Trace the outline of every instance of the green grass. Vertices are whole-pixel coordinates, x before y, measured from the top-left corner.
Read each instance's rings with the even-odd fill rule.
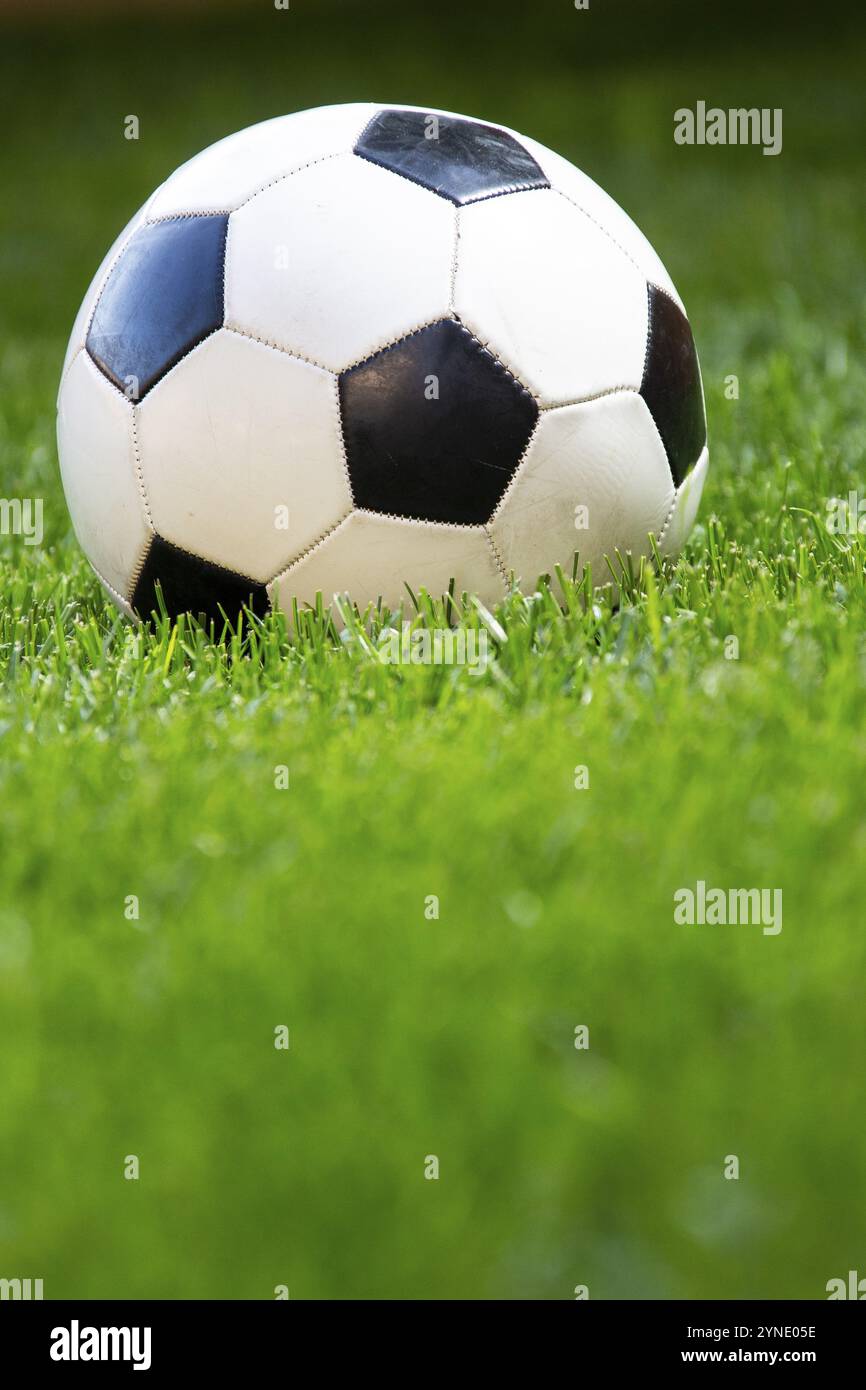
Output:
[[[826,498],[863,488],[866,471],[866,190],[864,50],[665,55],[651,64],[609,48],[603,62],[553,34],[521,84],[513,82],[517,33],[502,25],[489,63],[474,32],[457,48],[437,26],[392,32],[378,13],[324,14],[299,23],[292,46],[273,44],[266,23],[130,33],[18,35],[5,44],[0,89],[18,96],[19,141],[0,153],[4,198],[0,236],[0,495],[45,497],[46,545],[4,538],[0,550],[0,1046],[0,1277],[44,1277],[46,1297],[270,1297],[284,1283],[295,1297],[567,1298],[585,1283],[592,1297],[822,1298],[827,1281],[866,1260],[862,902],[866,856],[866,539],[826,533]],[[52,409],[65,335],[90,273],[123,220],[175,163],[228,130],[285,108],[379,94],[486,113],[561,147],[602,181],[650,233],[682,288],[695,325],[707,389],[712,465],[700,522],[677,565],[634,567],[596,596],[568,583],[564,609],[545,591],[514,595],[494,616],[469,605],[460,621],[484,628],[495,659],[482,677],[457,668],[383,666],[375,652],[384,614],[340,638],[313,614],[292,638],[277,618],[215,643],[193,625],[136,633],[106,605],[70,534],[55,465]],[[672,110],[698,99],[785,106],[785,153],[681,150],[672,145]],[[782,888],[784,928],[675,926],[672,894],[695,883]],[[141,109],[144,138],[134,151],[118,136],[123,114]],[[442,612],[422,601],[417,623],[442,623]],[[740,1157],[740,1181],[722,1178],[727,1154]],[[576,1025],[590,1026],[590,1051],[573,1048]],[[439,1182],[423,1179],[427,1154],[440,1158]],[[123,1180],[128,1154],[140,1158],[140,1180]],[[288,1052],[273,1047],[277,1025],[291,1029]],[[589,789],[574,789],[575,766],[589,767]],[[440,898],[439,920],[424,918],[429,894]],[[130,894],[140,898],[140,920],[123,915]]]

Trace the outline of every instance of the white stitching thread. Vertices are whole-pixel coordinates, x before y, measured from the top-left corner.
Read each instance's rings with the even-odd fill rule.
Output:
[[[453,318],[464,331],[469,334],[492,359],[521,391],[532,398],[541,409],[539,397],[533,389],[526,385],[506,363],[499,355],[496,349],[491,346],[490,341],[482,338],[476,328],[460,314],[455,312]]]
[[[671,521],[675,512],[679,496],[679,489],[675,489],[670,508],[664,523],[656,538],[656,544],[660,547],[666,534]]]
[[[143,503],[147,523],[152,533],[157,534],[153,519],[145,486],[138,433],[138,425],[137,416],[138,406],[132,402],[132,416],[131,435],[133,450],[134,465],[139,492]]]
[[[654,324],[652,290],[648,282],[647,284],[646,294],[647,302],[647,323],[644,360],[641,381],[641,387],[646,379],[651,350]]]
[[[425,330],[443,323],[453,322],[464,333],[473,339],[483,352],[487,354],[519,390],[533,399],[538,400],[533,391],[523,383],[490,346],[489,342],[485,342],[474,329],[464,322],[460,315],[454,312],[421,325],[374,349],[363,357],[340,371],[348,371],[364,365],[378,355],[399,345],[408,339]]]
[[[58,389],[58,405],[65,382],[74,364],[80,355],[86,351],[85,343],[81,343],[75,350],[70,360],[66,369],[62,374]]]
[[[145,391],[144,396],[150,397],[172,376],[182,361],[183,361],[214,338],[222,331],[223,325],[219,325],[189,347],[166,368],[152,385]],[[109,377],[105,378],[127,399],[126,395]],[[140,397],[137,403],[140,404],[144,397]]]
[[[342,413],[339,391],[339,378],[333,374],[331,381],[331,389],[335,415],[338,440],[343,468],[348,490],[351,505],[354,507],[355,502],[353,486],[348,462],[348,458],[344,435]]]
[[[197,551],[193,551],[173,540],[163,532],[157,532],[153,537],[168,546],[193,560],[207,564],[242,581],[246,582],[256,589],[265,589],[268,581],[258,580],[222,560],[212,559],[210,556]]]
[[[449,301],[449,311],[452,315],[456,315],[456,283],[458,268],[458,262],[460,235],[460,206],[455,206],[453,249],[450,276]]]
[[[199,210],[187,210],[157,215],[145,219],[145,225],[154,226],[165,222],[217,216],[230,217],[233,210],[228,208],[210,208]]]
[[[566,193],[561,189],[551,185],[551,189],[576,209],[597,227],[626,258],[636,269],[644,280],[648,277],[634,258],[617,240],[608,229],[574,199],[571,195]]]
[[[375,347],[366,353],[360,358],[340,369],[340,374],[353,370],[365,364],[385,351],[397,346],[424,330],[450,320],[450,313],[443,316],[438,316],[434,319],[426,321]]]
[[[86,344],[95,312],[110,276],[133,238],[146,220],[146,210],[159,190],[157,189],[146,202],[141,210],[144,215],[138,220],[133,219],[134,224],[107,268],[94,295],[83,329],[82,337],[66,369],[62,374],[58,389],[58,397],[74,362],[80,353],[86,349]]]
[[[515,489],[534,440],[538,432],[541,416],[539,415],[534,423],[528,439],[505,490],[498,502],[489,521],[488,525],[492,525],[499,516],[507,501]]]
[[[563,402],[558,402],[540,406],[540,413],[545,414],[593,402],[614,394],[631,394],[640,395],[640,388],[632,385],[617,385],[582,397]]]
[[[506,598],[509,590],[509,575],[489,525],[484,526],[484,530],[497,567],[503,582]]]
[[[353,154],[364,162],[389,174],[399,178],[433,197],[443,201],[450,202],[454,206],[460,206],[446,194],[442,193],[408,174],[354,149]]]
[[[705,444],[695,463],[686,475],[679,487],[675,489],[674,496],[670,510],[663,526],[656,538],[656,545],[661,546],[670,525],[680,497],[687,485],[691,484],[705,454],[709,453]]]
[[[268,181],[249,195],[231,211],[233,213],[238,211],[266,190],[305,170],[314,166],[352,153],[352,150],[339,149],[328,154],[318,156]]]
[[[153,532],[141,548],[130,578],[130,606],[135,593],[136,589],[152,545],[156,532]]]
[[[398,177],[442,200],[450,202],[456,207],[469,206],[476,203],[523,192],[540,192],[550,190],[552,186],[543,171],[538,169],[545,181],[543,184],[533,183],[524,183],[505,189],[498,189],[459,201],[451,195],[438,188],[433,188],[419,178],[358,150],[353,148],[353,153],[359,158],[372,165]]]
[[[355,514],[354,508],[343,516],[331,527],[324,532],[300,552],[285,566],[274,575],[267,583],[268,588],[276,584],[319,548]]]
[[[476,522],[451,522],[387,512],[381,510],[362,507],[355,507],[355,513],[362,516],[367,516],[377,519],[384,519],[395,522],[416,527],[448,529],[456,532],[477,531],[482,531],[486,523]]]
[[[329,374],[333,377],[338,376],[338,371],[315,359],[311,358],[292,348],[286,347],[272,340],[265,338],[227,322],[223,326],[224,331],[256,342],[260,344]]]
[[[135,621],[139,621],[127,598],[108,582],[102,574],[87,556],[87,562],[100,582],[134,619]]]

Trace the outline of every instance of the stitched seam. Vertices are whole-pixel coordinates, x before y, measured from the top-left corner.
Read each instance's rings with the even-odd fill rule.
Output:
[[[387,341],[378,346],[364,356],[341,370],[347,372],[367,364],[382,353],[399,345],[427,329],[450,321],[449,317],[441,317],[428,321],[408,330],[396,338]]]
[[[460,206],[468,206],[478,202],[485,201],[522,192],[541,191],[552,190],[552,186],[546,177],[542,175],[543,182],[528,182],[509,188],[487,192],[465,200]]]
[[[420,178],[400,169],[396,169],[390,164],[365,152],[358,150],[357,146],[366,130],[366,126],[352,151],[356,156],[375,166],[408,182],[435,196],[450,202],[457,207],[470,205],[474,203],[525,191],[541,191],[552,188],[543,171],[539,170],[541,181],[524,182],[509,188],[485,192],[469,198],[459,198],[438,188],[434,188]]]
[[[138,622],[137,615],[135,615],[127,598],[111,584],[106,580],[104,576],[88,557],[87,562],[98,579],[117,601],[132,612]]]
[[[651,421],[666,461],[674,489],[675,495],[681,485],[674,476],[672,463],[664,440],[661,435],[659,427],[652,412],[640,392],[637,393],[643,402]]]
[[[682,316],[686,318],[688,323],[688,317],[683,310],[674,297],[667,289],[648,279],[647,282],[649,288],[657,291],[658,293],[663,294]]]
[[[455,206],[453,250],[450,276],[449,299],[449,311],[456,316],[456,281],[458,269],[458,260],[460,236],[460,206]]]
[[[544,414],[593,402],[614,394],[631,394],[640,395],[640,388],[632,385],[617,385],[586,396],[563,402],[540,406],[540,412]]]
[[[414,516],[359,506],[355,508],[356,514],[368,516],[379,519],[384,519],[413,526],[445,528],[455,531],[478,531],[483,530],[486,523],[482,522],[454,522]]]
[[[282,182],[311,167],[352,153],[351,150],[340,149],[330,153],[318,156],[266,182],[250,194],[231,211],[237,212],[262,193],[277,184]]]
[[[146,214],[140,223],[136,223],[129,235],[124,241],[106,271],[93,302],[84,331],[84,347],[87,341],[94,316],[109,279],[124,252],[146,219]]]
[[[522,382],[489,345],[472,329],[465,324],[455,310],[446,316],[427,321],[407,330],[395,338],[382,342],[362,357],[342,367],[336,368],[302,353],[296,349],[288,347],[228,322],[222,326],[225,331],[250,339],[337,377],[365,365],[384,352],[401,344],[424,330],[444,323],[453,322],[475,341],[479,347],[491,357],[494,362],[519,390],[530,397],[538,403],[538,398],[533,391]],[[557,408],[539,406],[540,409]],[[632,390],[636,388],[615,388]]]
[[[377,117],[382,112],[383,108],[372,103],[369,104],[373,106],[373,111],[371,115],[367,117],[361,129],[356,136],[352,143],[351,150],[352,155],[356,153],[357,146],[360,142],[368,129],[373,123]]]
[[[62,393],[63,387],[68,376],[77,358],[84,352],[86,352],[86,348],[84,344],[79,344],[70,360],[66,369],[62,374],[58,389],[58,403]]]
[[[147,222],[147,211],[164,185],[164,181],[153,192],[141,208],[141,220],[135,223],[122,243],[107,269],[96,294],[84,330],[83,343],[85,347],[95,313],[109,279],[120,259],[141,227]]]
[[[557,188],[553,188],[555,192],[593,223],[626,258],[642,276],[646,280],[645,272],[634,258],[620,243],[602,223],[590,213],[570,195]]]
[[[640,387],[642,391],[647,378],[654,327],[653,300],[653,287],[647,282],[647,329],[643,370]]]
[[[502,557],[494,538],[488,526],[486,524],[484,529],[494,560],[503,582],[505,595],[507,597],[510,585],[509,576]]]
[[[344,435],[342,411],[339,388],[339,378],[333,374],[330,381],[336,419],[337,434],[343,468],[351,506],[354,507],[355,500]]]
[[[334,369],[315,359],[308,357],[294,349],[286,347],[272,340],[261,337],[256,334],[226,322],[223,326],[224,331],[257,342],[262,345],[277,351],[327,373],[334,378],[338,374]]]
[[[378,347],[361,359],[342,369],[343,373],[361,367],[385,351],[397,346],[426,329],[452,322],[484,352],[492,359],[494,364],[505,374],[519,391],[532,399],[538,404],[538,398],[506,365],[492,348],[455,312],[447,317],[439,318],[421,325]]]
[[[155,530],[141,548],[130,578],[130,595],[129,602],[131,606],[142,573],[148,556],[150,552],[153,539],[156,535]]]
[[[670,508],[664,523],[656,538],[656,545],[661,546],[674,514],[679,497],[679,489],[675,489]]]
[[[225,216],[230,217],[233,209],[223,207],[198,210],[184,211],[163,214],[145,218],[144,225],[153,226],[164,222],[184,220],[206,217]]]
[[[147,208],[149,208],[160,189],[165,187],[162,182],[158,188],[154,189],[152,194],[142,208],[142,219],[133,226],[132,230],[118,248],[117,256],[111,262],[101,280],[101,284],[93,297],[93,302],[88,315],[88,320],[83,327],[83,336],[82,341],[75,350],[74,356],[71,357],[70,364],[61,376],[58,388],[58,393],[63,390],[63,385],[71,371],[72,365],[79,353],[86,349],[90,332],[90,327],[93,323],[93,316],[95,316],[96,310],[112,272],[134,236],[153,219],[147,216]],[[103,377],[106,377],[106,381],[111,381],[112,386],[117,386],[117,382],[112,381],[110,377],[103,371]],[[95,366],[99,366],[98,362]]]
[[[196,561],[206,563],[222,572],[247,583],[254,589],[265,590],[268,582],[256,579],[249,575],[209,556],[200,552],[194,552],[172,540],[164,532],[154,533],[158,539],[175,550]]]
[[[131,399],[106,368],[98,359],[93,356],[85,346],[84,350],[88,358],[94,367],[117,393],[127,402],[131,402]]]
[[[500,368],[521,393],[531,398],[538,404],[538,400],[534,393],[523,383],[490,346],[471,329],[458,317],[457,321],[461,329],[478,343],[483,351],[493,359],[495,365]]]
[[[221,275],[221,320],[220,327],[225,324],[226,310],[227,272],[229,237],[229,232],[231,217],[227,215],[223,231],[222,244]]]
[[[134,464],[138,488],[144,507],[145,515],[148,525],[152,532],[156,535],[156,530],[151,512],[146,490],[143,473],[137,423],[137,406],[133,403],[132,410],[132,426],[131,433],[133,449]]]
[[[656,539],[656,543],[660,546],[668,530],[682,491],[691,480],[707,449],[707,445],[704,445],[696,461],[691,467],[680,485],[675,488],[673,501],[669,512],[663,526]]]
[[[175,371],[179,364],[221,331],[224,326],[221,324],[210,330],[200,339],[194,343],[167,365],[156,381],[144,391],[138,399],[137,404],[141,404],[144,400],[158,390],[171,374]],[[103,370],[103,375],[118,389],[125,399],[129,399],[113,380]],[[102,370],[99,363],[95,362],[96,366]]]
[[[540,408],[540,401],[538,396],[533,390],[517,377],[498,354],[497,350],[492,347],[489,340],[483,339],[476,329],[467,322],[460,313],[455,313],[453,317],[460,327],[492,358],[494,362],[511,380],[519,389],[523,393],[535,401],[536,405]]]
[[[400,178],[434,197],[441,198],[452,203],[452,205],[459,206],[457,200],[450,195],[433,188],[419,179],[380,160],[358,150],[357,141],[353,152],[357,157],[393,176]]]
[[[378,108],[367,119],[364,125],[353,143],[352,150],[353,155],[358,153],[357,148],[364,136],[377,118],[382,112],[383,108]]]
[[[215,215],[215,213],[225,213],[229,215],[238,210],[268,188],[316,164],[348,154],[354,153],[354,147],[374,117],[370,117],[366,121],[361,131],[349,147],[335,150],[327,154],[318,156],[266,182],[249,194],[236,207],[194,212],[187,211],[171,214],[166,214],[146,220],[152,223],[169,219],[173,217],[189,217]],[[149,201],[153,201],[168,179],[154,193]]]
[[[376,347],[368,353],[340,370],[340,374],[353,370],[366,364],[385,351],[397,346],[428,328],[451,321],[449,316],[437,318],[420,324],[399,335],[397,338],[389,340]]]
[[[221,322],[211,329],[177,356],[167,362],[159,376],[138,398],[138,403],[155,390],[182,361],[224,326],[225,314],[225,296],[227,251],[230,217],[227,216],[223,234],[221,278],[222,303]],[[129,399],[123,389],[100,361],[91,355],[91,360],[109,382],[125,399]],[[105,286],[105,282],[100,293],[100,298]],[[94,305],[94,314],[98,303]]]
[[[500,514],[506,502],[516,488],[518,480],[522,473],[524,464],[528,456],[530,449],[539,429],[540,415],[536,420],[505,491],[496,506],[488,524],[492,524]]]
[[[274,585],[296,568],[299,564],[320,547],[325,541],[345,524],[354,514],[355,514],[353,508],[301,551],[285,566],[278,571],[267,583],[267,587]]]

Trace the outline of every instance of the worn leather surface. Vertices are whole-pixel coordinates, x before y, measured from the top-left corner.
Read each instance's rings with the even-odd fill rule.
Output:
[[[475,121],[405,109],[388,109],[377,112],[355,145],[355,153],[420,184],[459,205],[513,191],[547,187],[547,179],[531,154],[509,133]]]
[[[182,356],[223,322],[223,268],[228,215],[183,217],[142,225],[132,236],[109,275],[96,306],[85,344],[91,357],[114,384],[124,391],[133,377],[132,395],[139,400]]]

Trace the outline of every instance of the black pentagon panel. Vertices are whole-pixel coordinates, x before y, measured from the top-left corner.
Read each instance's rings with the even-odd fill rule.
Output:
[[[649,285],[649,322],[647,351],[640,393],[652,414],[665,448],[675,485],[679,486],[698,460],[707,439],[705,412],[697,354],[689,322],[673,299],[658,287]]]
[[[463,524],[487,523],[507,487],[536,424],[538,409],[535,399],[461,323],[448,318],[410,335],[341,374],[339,388],[345,446],[354,499],[359,507],[402,517]]]
[[[137,379],[139,400],[183,355],[222,324],[224,312],[224,262],[228,214],[171,218],[142,226],[132,237],[110,274],[97,303],[86,341],[88,353],[109,379],[123,391],[130,377]]]
[[[221,630],[225,615],[235,624],[245,604],[262,617],[270,607],[267,591],[265,586],[172,545],[158,536],[154,536],[132,598],[132,606],[142,620],[161,610],[157,595],[157,584],[161,590],[163,605],[172,620],[185,612],[212,622]]]
[[[379,111],[369,123],[355,146],[356,154],[411,180],[459,205],[511,192],[549,187],[549,182],[533,157],[514,137],[494,127],[474,121],[407,110]]]

